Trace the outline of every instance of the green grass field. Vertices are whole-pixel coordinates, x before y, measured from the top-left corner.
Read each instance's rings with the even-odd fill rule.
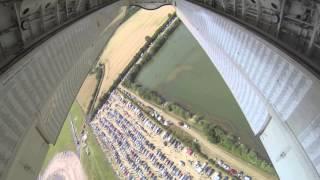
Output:
[[[84,168],[89,180],[111,180],[118,179],[116,175],[111,166],[106,159],[105,156],[96,140],[93,135],[90,129],[87,128],[88,138],[87,143],[91,154],[87,155],[82,148],[81,153],[81,162]],[[42,171],[46,168],[51,159],[57,154],[64,151],[71,151],[76,152],[76,147],[74,144],[71,130],[71,126],[70,122],[72,119],[77,130],[77,134],[80,135],[83,125],[85,119],[85,115],[77,101],[75,101],[72,106],[65,122],[60,133],[55,145],[50,145],[50,147],[42,167]]]
[[[75,126],[77,134],[80,136],[81,131],[83,127],[85,120],[85,116],[84,112],[83,112],[81,107],[77,101],[75,101],[71,108],[69,115],[73,120],[73,122]]]
[[[88,156],[85,151],[82,151],[81,156],[81,161],[83,165],[86,170],[88,177],[89,180],[111,180],[118,179],[110,164],[106,159],[104,152],[101,149],[97,141],[92,133],[91,128],[88,132],[88,139],[87,141],[90,154]]]

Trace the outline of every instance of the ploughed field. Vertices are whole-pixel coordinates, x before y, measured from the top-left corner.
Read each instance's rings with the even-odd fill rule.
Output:
[[[137,83],[157,92],[168,100],[179,103],[193,112],[197,112],[205,116],[205,118],[221,126],[227,131],[240,137],[241,141],[257,151],[261,155],[267,158],[266,153],[259,139],[254,136],[242,112],[233,96],[217,70],[201,47],[184,25],[182,23],[178,28],[169,38],[162,48],[160,49],[149,63],[145,65],[136,78]]]

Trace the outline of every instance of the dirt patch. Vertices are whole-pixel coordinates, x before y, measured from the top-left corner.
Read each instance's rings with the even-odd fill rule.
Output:
[[[97,83],[96,74],[89,74],[83,84],[77,96],[78,103],[79,103],[82,109],[86,112],[87,110],[94,93],[98,82]]]
[[[39,179],[42,180],[55,180],[59,179],[64,180],[87,180],[87,178],[82,166],[78,157],[75,153],[70,151],[65,151],[67,152],[62,152],[56,155],[55,156],[50,162],[47,168],[43,174]]]

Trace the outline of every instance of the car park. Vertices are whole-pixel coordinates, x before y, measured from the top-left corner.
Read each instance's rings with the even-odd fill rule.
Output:
[[[204,176],[212,178],[216,171],[205,161],[201,162],[193,155],[193,151],[189,148],[185,148],[188,156],[181,152],[184,148],[184,144],[172,134],[165,130],[140,109],[136,104],[129,101],[117,91],[113,91],[109,98],[96,115],[95,120],[90,124],[100,144],[106,151],[110,153],[113,160],[117,165],[121,174],[128,179],[179,179],[188,180],[193,178],[190,174],[196,177]],[[216,160],[217,165],[222,168],[232,170],[230,166],[222,161]],[[182,160],[172,156],[170,153],[186,156],[187,160]],[[156,120],[159,122],[167,122],[162,116],[160,120]],[[152,138],[159,139],[156,144]],[[170,149],[170,151],[163,151],[163,149]],[[235,176],[239,175],[237,170]],[[186,162],[195,162],[193,163],[184,163]],[[217,176],[222,178],[221,174]]]

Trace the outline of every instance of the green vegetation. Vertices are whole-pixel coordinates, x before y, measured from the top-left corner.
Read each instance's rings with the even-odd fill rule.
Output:
[[[213,120],[208,118],[208,116],[202,115],[203,111],[197,112],[197,113],[190,111],[196,106],[190,106],[187,108],[176,102],[171,102],[167,99],[176,99],[189,88],[194,91],[188,94],[190,101],[196,101],[199,96],[193,97],[192,94],[199,93],[196,91],[204,92],[204,98],[209,98],[211,101],[211,95],[213,91],[201,91],[199,87],[207,87],[206,82],[208,85],[208,74],[204,74],[205,81],[197,86],[196,82],[192,81],[193,87],[190,86],[190,82],[195,74],[192,74],[186,79],[185,84],[189,84],[189,86],[179,87],[175,86],[178,82],[175,80],[177,73],[172,77],[169,76],[171,72],[166,71],[171,62],[174,69],[168,69],[179,73],[178,66],[186,61],[187,56],[193,56],[194,48],[188,49],[191,52],[183,52],[180,58],[182,60],[176,64],[172,64],[172,59],[176,59],[177,54],[176,49],[169,49],[172,54],[171,58],[167,56],[157,61],[151,61],[154,57],[156,52],[158,52],[171,33],[179,26],[175,25],[172,32],[171,30],[163,39],[162,36],[152,37],[146,37],[146,42],[154,42],[145,53],[140,53],[135,56],[142,59],[139,62],[133,66],[127,77],[123,82],[123,86],[124,86],[144,99],[162,108],[167,112],[175,115],[182,119],[189,124],[196,128],[199,132],[203,132],[210,142],[219,145],[223,148],[244,160],[269,173],[276,174],[271,164],[262,157],[253,149],[241,142],[239,138],[233,134],[225,130],[222,126],[225,122],[217,123]],[[219,99],[220,97],[213,99],[216,103],[215,107],[213,111],[223,114],[230,114],[226,116],[237,120],[241,117],[241,125],[237,122],[234,123],[241,126],[236,128],[240,131],[246,131],[252,134],[246,135],[251,137],[245,142],[250,142],[254,137],[247,123],[228,89],[225,84],[221,84],[224,88],[220,95],[218,92],[216,96],[228,96],[230,102],[229,106],[221,106],[224,102],[226,98]],[[190,138],[184,138],[184,136],[177,132],[175,135],[180,139],[184,139],[183,142],[204,157],[207,158],[207,156],[201,153],[201,147]],[[163,84],[159,83],[154,86],[157,91],[152,90],[145,86],[144,82],[149,80],[150,84],[156,82],[158,77],[169,84]],[[217,70],[213,66],[209,60],[206,66],[209,66],[209,69],[205,67],[204,70],[213,71],[214,69],[217,73],[212,76],[219,76],[220,80],[215,82],[220,82],[224,83],[222,79],[218,74]],[[210,108],[214,102],[201,98],[197,105],[200,107],[202,102],[209,102],[205,105]],[[165,97],[161,94],[169,94],[173,91],[168,92],[172,88],[168,88],[168,86],[172,86],[176,87],[174,97],[172,96]],[[198,65],[197,62],[192,61],[192,65],[181,67],[182,70],[188,70]],[[139,71],[149,71],[145,66],[149,66],[149,62],[158,63],[147,73]],[[240,112],[240,117],[230,115],[233,109],[236,109],[236,112]],[[163,63],[163,67],[161,70],[161,64],[159,67],[159,63]],[[259,144],[258,140],[255,140],[254,144]],[[179,49],[184,49],[180,47],[183,44],[179,44]],[[164,53],[161,48],[161,52],[159,56]],[[179,38],[179,42],[181,38],[187,38],[184,36]],[[225,91],[229,92],[229,94],[225,95]],[[140,77],[145,80],[145,81],[141,81]],[[167,92],[162,91],[167,88]],[[182,104],[185,104],[182,99]],[[145,73],[144,74],[140,76],[141,73]],[[194,108],[197,110],[200,108]],[[224,110],[230,110],[227,112]],[[177,83],[174,85],[170,84]],[[202,72],[197,72],[201,74]]]
[[[174,113],[176,115],[183,118],[184,119],[189,119],[193,117],[193,114],[188,110],[176,103],[172,102],[168,102],[164,104],[164,109],[168,112]]]
[[[217,144],[221,146],[225,149],[231,152],[239,157],[244,160],[267,172],[274,174],[275,172],[271,164],[266,162],[266,161],[258,157],[257,153],[253,150],[248,148],[245,144],[241,144],[238,139],[234,136],[230,134],[229,134],[220,127],[219,126],[207,123],[203,123],[202,128],[207,136],[208,140],[212,143]]]
[[[80,105],[77,101],[75,101],[72,106],[69,113],[68,117],[70,117],[73,122],[76,129],[76,134],[77,132],[78,137],[80,137],[81,132],[83,128],[83,126],[85,122],[85,116]]]
[[[164,103],[164,99],[157,93],[155,91],[151,91],[145,88],[138,84],[132,83],[129,81],[125,80],[123,85],[127,88],[128,88],[137,93],[138,95],[147,100],[149,100],[158,105],[160,105]]]
[[[96,78],[98,83],[97,83],[93,94],[86,112],[88,114],[92,113],[92,112],[94,108],[95,103],[97,99],[98,93],[99,93],[102,82],[104,75],[105,69],[105,65],[103,64],[99,64],[98,66],[94,68],[94,73],[96,74]]]
[[[86,172],[88,176],[88,179],[93,180],[111,179],[110,180],[118,179],[111,165],[107,160],[105,156],[105,154],[101,149],[90,128],[87,132],[88,134],[87,145],[89,154],[87,154],[84,149],[81,153],[81,161]]]

